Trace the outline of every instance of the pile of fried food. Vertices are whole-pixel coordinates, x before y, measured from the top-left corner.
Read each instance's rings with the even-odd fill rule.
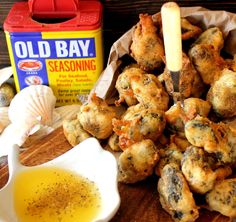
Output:
[[[92,136],[102,140],[107,139],[110,149],[121,153],[118,159],[119,181],[125,183],[134,183],[145,179],[155,172],[159,178],[157,186],[161,205],[172,217],[176,221],[187,222],[195,221],[199,216],[199,207],[194,198],[195,194],[204,197],[209,208],[231,218],[236,218],[236,178],[231,177],[236,166],[236,125],[230,124],[230,120],[236,116],[236,59],[224,58],[220,55],[224,45],[224,37],[219,27],[214,27],[204,30],[192,24],[185,18],[181,19],[183,47],[183,66],[180,77],[180,93],[184,100],[184,107],[178,101],[176,105],[173,101],[173,87],[170,74],[165,67],[165,59],[162,34],[161,17],[154,20],[147,14],[140,14],[140,20],[135,27],[130,48],[130,55],[132,64],[125,66],[117,78],[115,87],[119,95],[113,107],[93,94],[89,102],[81,106],[77,117],[72,120],[65,121],[63,125],[65,136],[73,146],[85,139]],[[124,113],[118,115],[114,106],[126,107]]]

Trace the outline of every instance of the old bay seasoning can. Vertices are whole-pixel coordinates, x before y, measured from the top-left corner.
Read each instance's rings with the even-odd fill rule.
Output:
[[[57,98],[57,106],[72,104],[78,102],[78,96],[83,95],[87,95],[94,85],[103,69],[102,25],[102,6],[100,2],[95,0],[89,0],[85,1],[81,0],[30,0],[27,2],[19,2],[14,4],[7,17],[4,23],[4,30],[6,34],[7,43],[13,71],[17,91],[33,84],[41,84],[50,86]]]

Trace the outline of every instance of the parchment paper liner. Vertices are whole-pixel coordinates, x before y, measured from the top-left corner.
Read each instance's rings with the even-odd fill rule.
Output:
[[[204,30],[208,28],[216,26],[220,28],[223,33],[225,41],[224,51],[232,55],[236,54],[236,14],[231,13],[226,11],[215,11],[200,7],[181,7],[181,16],[186,18],[193,24],[200,26]],[[132,35],[135,28],[135,25],[118,39],[111,47],[107,65],[105,69],[101,74],[93,89],[92,88],[91,93],[95,92],[100,98],[107,99],[112,99],[115,90],[114,89],[115,82],[119,73],[118,74],[117,70],[121,63],[121,57],[125,55],[130,53],[130,47],[132,39]],[[155,18],[160,12],[153,15],[153,19],[155,20]],[[142,13],[146,13],[145,11]]]

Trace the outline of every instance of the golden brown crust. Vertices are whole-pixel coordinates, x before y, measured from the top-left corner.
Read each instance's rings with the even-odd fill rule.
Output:
[[[162,85],[157,78],[157,77],[152,74],[145,74],[141,76],[134,76],[132,79],[131,83],[131,87],[135,96],[140,104],[144,105],[145,107],[157,109],[166,111],[168,108],[169,101],[169,97],[167,93]]]
[[[218,51],[216,51],[212,45],[204,44],[196,44],[196,45],[192,47],[189,51],[189,56],[191,61],[196,69],[200,75],[202,79],[205,84],[211,84],[221,76],[222,70],[226,67],[226,63],[222,57],[220,56]]]
[[[206,196],[206,200],[209,205],[211,209],[219,212],[222,214],[231,218],[235,218],[236,216],[236,178],[232,178],[234,179],[228,179],[221,181],[215,185],[215,186],[212,191],[209,192]]]
[[[134,183],[145,179],[153,173],[153,171],[154,167],[159,159],[158,150],[157,150],[155,145],[151,140],[147,139],[134,144],[124,151],[120,156],[118,160],[118,167],[119,171],[118,178],[119,181],[125,183]]]
[[[181,18],[181,22],[182,36],[182,40],[186,40],[191,38],[195,38],[199,36],[202,32],[202,29],[199,27],[190,23],[186,18]]]
[[[179,166],[180,168],[181,162],[183,155],[180,149],[173,143],[168,144],[165,148],[160,150],[160,160],[157,164],[155,168],[155,173],[159,176],[161,176],[162,171],[166,164],[173,163]]]
[[[207,99],[212,105],[214,112],[221,117],[225,118],[232,117],[236,115],[236,72],[230,71],[232,70],[224,69],[222,73],[221,77],[216,81],[213,83],[207,95]]]
[[[112,120],[116,115],[114,109],[108,106],[106,102],[98,97],[94,94],[93,94],[91,98],[91,101],[87,104],[85,104],[80,107],[80,111],[78,114],[78,118],[84,130],[88,132],[92,135],[99,139],[105,139],[109,137],[112,133]]]
[[[133,144],[140,141],[144,139],[150,139],[154,141],[161,135],[165,127],[165,121],[164,112],[160,110],[146,108],[138,104],[138,105],[130,107],[120,120],[118,119],[113,119],[112,123],[113,125],[113,130],[119,137],[119,146],[124,150]]]
[[[138,24],[136,26],[135,30],[133,34],[132,41],[130,48],[131,52],[130,54],[137,62],[141,68],[148,71],[153,70],[160,67],[160,66],[163,62],[164,53],[163,42],[157,33],[157,29],[153,22],[152,18],[150,15],[146,14],[140,14],[139,16],[140,20]]]
[[[167,123],[172,132],[179,134],[180,136],[184,136],[184,126],[186,122],[193,119],[197,116],[200,116],[207,117],[209,113],[211,108],[210,103],[204,100],[197,98],[189,98],[184,100],[184,106],[182,109],[180,102],[170,107],[170,109],[165,112],[165,115]]]
[[[208,161],[207,153],[202,149],[198,147],[192,146],[191,146],[187,148],[187,149],[184,153],[183,158],[181,162],[181,168],[184,175],[192,191],[202,194],[204,194],[212,189],[216,180],[217,176],[215,172],[212,170],[210,165]]]
[[[192,222],[197,219],[199,215],[198,208],[195,203],[193,196],[183,175],[178,166],[172,163],[173,164],[166,164],[162,171],[161,177],[158,182],[158,189],[160,197],[160,201],[162,206],[172,217],[174,221],[185,222]]]
[[[116,105],[118,105],[123,102],[126,102],[127,105],[130,106],[137,104],[138,102],[135,96],[134,95],[133,90],[131,87],[131,80],[133,76],[142,76],[145,72],[139,68],[132,65],[131,66],[127,66],[120,75],[119,75],[115,86],[119,94],[119,99],[120,100],[116,101]]]
[[[217,27],[213,27],[204,31],[193,44],[194,45],[201,44],[205,44],[212,45],[217,52],[220,52],[224,45],[224,41],[223,34],[219,28]]]
[[[116,88],[119,93],[119,100],[115,102],[118,106],[121,102],[125,101],[129,107],[130,106],[139,103],[147,107],[152,108],[163,110],[167,110],[169,101],[169,97],[167,93],[162,85],[158,80],[156,76],[152,74],[147,74],[139,68],[131,66],[126,68],[119,76],[116,82]]]
[[[73,146],[77,145],[78,144],[84,140],[90,137],[91,137],[91,135],[83,129],[82,125],[80,123],[79,119],[74,119],[72,120],[64,120],[63,123],[63,131],[66,138],[69,143]]]
[[[202,117],[196,117],[195,119],[188,121],[185,125],[185,133],[186,137],[191,144],[198,147],[203,147],[206,152],[210,153],[214,153],[218,161],[224,164],[233,164],[236,160],[236,148],[235,150],[236,142],[236,134],[230,128],[230,127],[223,123],[215,123],[206,118]]]

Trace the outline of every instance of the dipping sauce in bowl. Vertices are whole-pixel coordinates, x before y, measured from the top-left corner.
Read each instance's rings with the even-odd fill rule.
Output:
[[[30,170],[19,172],[16,176],[14,184],[14,205],[17,217],[20,222],[63,222],[91,222],[98,215],[101,209],[101,197],[98,188],[95,183],[76,173],[63,169],[52,167],[41,167],[39,168],[34,168]]]
[[[22,165],[19,159],[19,155],[20,149],[18,145],[9,145],[8,163],[9,171],[9,177],[8,181],[4,187],[0,189],[0,200],[5,200],[0,202],[0,222],[67,222],[109,222],[119,208],[120,204],[120,199],[117,176],[118,170],[116,158],[102,147],[97,139],[92,137],[87,139],[58,157],[42,164],[34,166],[28,166]]]

